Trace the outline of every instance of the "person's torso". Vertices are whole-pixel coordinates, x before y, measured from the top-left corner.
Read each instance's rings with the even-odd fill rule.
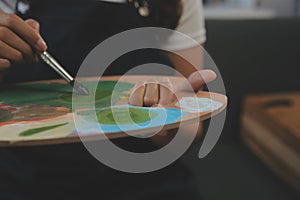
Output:
[[[31,18],[35,19],[41,24],[41,34],[45,40],[48,46],[48,51],[53,54],[72,75],[75,76],[81,64],[90,51],[97,45],[106,39],[114,35],[127,30],[140,27],[147,26],[145,22],[145,18],[141,16],[133,5],[128,3],[116,3],[104,1],[90,0],[45,0],[41,1],[35,1],[31,4],[29,9],[26,14],[19,14],[23,19]],[[41,62],[36,63],[15,64],[5,77],[5,82],[19,82],[60,78],[54,71]],[[112,66],[107,70],[106,74],[109,75],[123,74],[135,66],[151,62],[156,62],[171,65],[167,58],[161,52],[150,50],[136,52],[121,58],[114,62]]]

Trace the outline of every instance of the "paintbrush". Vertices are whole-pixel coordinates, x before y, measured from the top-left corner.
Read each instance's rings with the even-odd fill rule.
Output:
[[[80,83],[78,82],[77,81],[75,85],[75,79],[60,65],[58,61],[51,56],[46,50],[45,52],[43,52],[39,55],[40,59],[53,69],[63,78],[74,88],[75,92],[79,94],[80,95],[88,95],[90,94],[89,90]]]

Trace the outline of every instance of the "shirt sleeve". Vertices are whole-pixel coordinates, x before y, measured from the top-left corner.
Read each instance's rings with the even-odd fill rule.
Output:
[[[4,12],[9,13],[15,13],[16,3],[17,5],[17,0],[0,0],[0,7]],[[20,1],[18,4],[18,11],[22,13],[26,13],[29,8],[29,3],[27,3]]]
[[[179,26],[175,30],[181,33],[186,35],[194,40],[193,42],[185,37],[181,37],[180,38],[178,34],[172,34],[165,45],[166,49],[175,51],[190,48],[196,46],[196,43],[201,44],[205,42],[206,40],[206,33],[204,19],[203,7],[202,0],[183,0],[183,12],[179,22]]]
[[[4,12],[9,13],[14,13],[15,8],[17,0],[0,0],[0,7]]]

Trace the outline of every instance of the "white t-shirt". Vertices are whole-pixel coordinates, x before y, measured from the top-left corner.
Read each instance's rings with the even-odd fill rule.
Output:
[[[183,0],[183,12],[178,26],[176,30],[190,37],[200,44],[204,43],[206,40],[206,31],[205,29],[204,18],[202,0]],[[167,49],[172,50],[181,50],[194,47],[195,43],[185,39],[181,37],[176,37],[176,34],[170,36],[168,43],[166,46]],[[15,8],[16,0],[0,0],[0,6],[4,11],[9,13],[13,13]],[[20,11],[25,11],[29,7],[23,3],[19,5]],[[101,0],[106,1],[118,3],[123,3],[127,0]]]

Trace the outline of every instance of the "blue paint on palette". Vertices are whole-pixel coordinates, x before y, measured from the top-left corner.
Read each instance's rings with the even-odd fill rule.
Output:
[[[99,124],[99,129],[106,133],[133,131],[136,130],[149,128],[158,127],[178,122],[181,117],[184,116],[188,115],[188,114],[178,109],[174,108],[156,108],[136,107],[127,105],[123,105],[123,106],[112,107],[112,108],[129,107],[142,109],[147,111],[151,111],[157,114],[156,116],[149,121],[141,123],[125,124],[117,124],[119,125],[111,124]]]
[[[86,121],[82,124],[86,124],[76,128],[79,128],[79,132],[84,135],[87,134],[98,132],[110,133],[119,132],[133,131],[137,130],[150,128],[159,127],[166,125],[175,123],[179,121],[181,117],[189,115],[185,112],[179,109],[173,108],[156,108],[150,107],[152,108],[142,107],[137,107],[129,105],[122,105],[120,106],[115,106],[101,109],[95,112],[97,112],[97,113],[109,108],[111,109],[118,108],[136,108],[155,113],[155,115],[151,120],[144,122],[140,123],[120,124],[101,124],[97,123],[97,127],[95,127],[95,123],[89,123],[85,120]]]

